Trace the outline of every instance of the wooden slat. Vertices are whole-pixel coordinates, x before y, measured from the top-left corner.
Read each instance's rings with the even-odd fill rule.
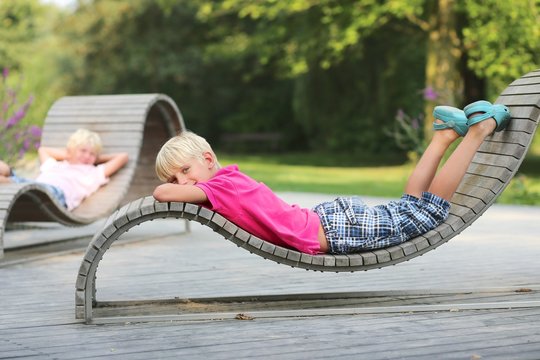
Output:
[[[525,146],[518,144],[514,144],[502,143],[494,141],[484,141],[482,145],[480,146],[479,151],[483,153],[491,153],[501,155],[507,155],[512,156],[516,158],[520,158],[524,156],[526,150]]]
[[[91,116],[87,114],[73,114],[68,116],[52,116],[46,119],[51,119],[52,123],[57,124],[73,124],[73,126],[80,125],[88,124],[88,126],[97,125],[95,124],[111,123],[112,121],[111,117],[107,114],[100,116],[95,115]],[[114,118],[114,122],[119,124],[130,123],[140,123],[144,118],[144,114],[137,114],[135,115],[116,115]]]
[[[512,170],[519,164],[518,159],[511,156],[501,155],[486,153],[477,152],[473,159],[473,163],[485,165],[489,166],[502,167]]]
[[[99,129],[100,134],[108,132],[120,132],[124,131],[137,132],[142,132],[144,128],[144,124],[140,122],[125,122],[121,123],[115,122],[104,122],[106,123],[93,124],[89,126],[87,124],[86,128],[90,130],[97,131],[92,129]],[[64,123],[57,122],[53,123],[47,123],[46,128],[46,132],[53,132],[57,133],[65,131],[66,127],[74,128],[80,125],[77,123]]]
[[[508,96],[509,95],[533,94],[540,94],[540,90],[539,90],[538,86],[540,83],[537,78],[530,78],[531,79],[535,79],[526,84],[520,84],[520,86],[511,86],[506,89],[503,93],[502,95]]]
[[[537,120],[540,114],[540,106],[528,105],[520,105],[512,106],[510,105],[509,107],[513,117],[520,119],[527,119],[532,121],[537,124]]]
[[[536,76],[527,77],[525,76],[521,78],[514,81],[509,87],[510,88],[516,87],[518,86],[536,84],[536,85],[540,84],[540,75],[536,75]]]
[[[539,103],[538,94],[533,94],[513,95],[515,94],[508,95],[503,94],[499,97],[499,101],[509,106],[516,105],[524,106],[522,105],[538,105]]]
[[[492,190],[494,192],[498,192],[506,183],[498,179],[480,175],[474,174],[469,173],[464,176],[462,183],[479,187]]]

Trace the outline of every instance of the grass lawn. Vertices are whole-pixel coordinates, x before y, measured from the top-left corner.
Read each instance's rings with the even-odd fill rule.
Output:
[[[360,159],[361,165],[350,165],[340,156],[330,156],[322,154],[234,155],[217,153],[222,165],[237,163],[242,171],[254,178],[263,182],[275,191],[290,191],[324,193],[339,195],[347,195],[352,194],[396,198],[401,196],[406,181],[413,168],[412,164],[390,159]],[[540,205],[540,139],[537,135],[537,139],[533,144],[517,175],[499,198],[498,203]],[[376,166],[377,162],[391,165]],[[333,165],[336,161],[340,166]]]
[[[368,166],[334,166],[298,165],[287,162],[287,156],[282,157],[275,155],[267,156],[217,155],[223,165],[234,163],[238,164],[243,172],[256,179],[263,182],[275,191],[289,191],[323,193],[344,195],[353,194],[387,197],[399,197],[402,193],[403,188],[408,176],[412,169],[412,165]]]

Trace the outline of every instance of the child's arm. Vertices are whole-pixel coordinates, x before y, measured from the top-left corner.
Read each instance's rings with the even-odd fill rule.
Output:
[[[106,177],[110,177],[125,165],[128,161],[128,154],[124,152],[120,153],[100,154],[96,161],[96,164],[104,164],[104,172]]]
[[[155,199],[161,202],[167,202],[176,201],[180,202],[201,203],[208,201],[208,199],[204,191],[198,187],[193,185],[184,185],[168,183],[160,185],[156,187],[153,193]]]
[[[68,155],[67,152],[68,151],[64,148],[39,147],[38,151],[39,159],[41,163],[45,162],[48,158],[52,158],[58,161],[62,161],[67,159]]]

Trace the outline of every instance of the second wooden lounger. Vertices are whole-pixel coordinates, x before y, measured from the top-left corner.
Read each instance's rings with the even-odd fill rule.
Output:
[[[54,103],[48,113],[43,127],[42,145],[50,147],[64,147],[69,136],[77,129],[84,128],[99,133],[102,139],[104,152],[126,152],[130,155],[128,164],[112,177],[109,183],[88,198],[77,208],[70,212],[58,203],[45,188],[37,184],[1,184],[0,189],[0,259],[3,255],[3,236],[8,222],[57,222],[72,226],[85,225],[107,216],[120,206],[134,199],[150,194],[159,182],[153,171],[155,157],[161,145],[168,139],[185,129],[183,118],[175,102],[168,96],[161,94],[70,96],[61,98]]]

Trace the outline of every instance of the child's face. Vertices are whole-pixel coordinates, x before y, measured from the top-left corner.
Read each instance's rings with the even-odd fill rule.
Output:
[[[170,183],[184,185],[193,185],[199,182],[209,181],[215,174],[215,163],[211,155],[205,153],[203,162],[199,159],[194,158],[188,161],[178,169],[176,169],[172,177],[167,181]]]
[[[72,164],[78,164],[95,165],[98,155],[94,147],[89,145],[80,145],[75,147],[67,149],[68,157],[68,162]]]

